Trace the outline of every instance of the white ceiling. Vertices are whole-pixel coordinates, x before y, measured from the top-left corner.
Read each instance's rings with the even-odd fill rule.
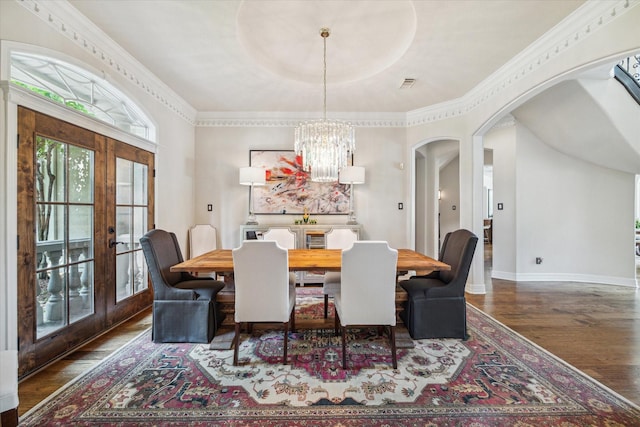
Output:
[[[318,34],[321,27],[331,28],[331,34],[327,41],[327,107],[329,111],[352,112],[406,112],[461,97],[580,6],[585,0],[395,0],[391,1],[267,0],[169,0],[157,1],[69,0],[71,4],[199,112],[318,112],[322,110],[323,38]],[[417,79],[411,88],[399,88],[405,78]]]

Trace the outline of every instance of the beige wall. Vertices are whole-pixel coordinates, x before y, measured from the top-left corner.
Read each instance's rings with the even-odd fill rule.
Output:
[[[196,132],[195,163],[197,174],[195,185],[195,222],[211,223],[218,229],[220,244],[225,248],[237,247],[240,243],[239,226],[246,221],[249,201],[249,189],[238,184],[238,168],[249,165],[249,150],[293,150],[293,127],[197,127]],[[387,240],[393,247],[407,247],[406,226],[408,209],[398,210],[398,202],[407,206],[407,196],[403,185],[408,170],[400,168],[404,161],[404,128],[356,128],[357,147],[354,156],[354,165],[365,167],[365,184],[355,186],[354,199],[355,212],[358,222],[363,225],[363,238]],[[292,215],[258,215],[258,221],[262,224],[292,224],[296,217]],[[346,215],[317,215],[318,223],[346,223]],[[206,210],[208,203],[213,205],[213,213]]]

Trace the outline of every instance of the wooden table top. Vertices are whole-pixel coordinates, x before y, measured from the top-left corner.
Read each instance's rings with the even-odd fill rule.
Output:
[[[341,249],[292,249],[288,251],[289,257],[289,270],[296,271],[322,270],[329,271],[341,271]],[[207,273],[216,272],[220,273],[233,272],[232,249],[217,249],[171,267],[171,271],[178,272]],[[450,270],[450,266],[425,255],[409,249],[398,249],[397,271],[401,272],[413,270],[423,272],[438,270]]]

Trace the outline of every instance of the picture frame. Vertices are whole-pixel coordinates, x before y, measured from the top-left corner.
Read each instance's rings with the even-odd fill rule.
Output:
[[[266,215],[270,214],[301,215],[305,213],[305,208],[310,215],[348,215],[351,186],[337,182],[329,183],[312,182],[308,173],[303,170],[301,156],[296,155],[293,150],[250,150],[250,167],[263,167],[266,171],[266,186],[255,186],[253,194],[255,214]]]

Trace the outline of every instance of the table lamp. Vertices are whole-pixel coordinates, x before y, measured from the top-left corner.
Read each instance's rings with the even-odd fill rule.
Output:
[[[353,184],[363,184],[365,181],[365,168],[356,166],[347,166],[342,168],[341,169],[339,175],[339,182],[342,184],[350,184],[350,190],[349,215],[348,219],[347,224],[352,225],[357,224],[357,223],[353,208],[353,201],[354,193]]]
[[[258,223],[254,211],[254,193],[253,188],[257,185],[266,185],[266,173],[265,169],[257,167],[242,167],[239,171],[239,181],[240,185],[244,185],[251,186],[250,191],[250,206],[249,215],[246,224],[249,225],[257,225]]]

